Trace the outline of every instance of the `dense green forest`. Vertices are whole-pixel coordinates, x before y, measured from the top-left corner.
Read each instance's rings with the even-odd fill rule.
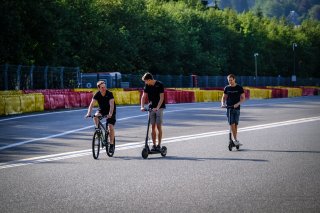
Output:
[[[250,11],[254,11],[268,17],[275,17],[279,18],[281,17],[285,17],[296,24],[300,24],[304,20],[310,18],[320,20],[320,0],[201,0],[203,4],[209,7],[218,7],[219,9],[223,9],[230,8],[235,10],[240,13]]]
[[[2,31],[0,35],[1,48],[0,53],[0,64],[8,63],[13,64],[63,66],[79,66],[83,72],[112,71],[119,71],[123,73],[138,73],[149,71],[155,74],[174,74],[223,75],[232,72],[238,75],[254,75],[255,58],[253,53],[258,53],[257,61],[259,69],[259,75],[274,76],[289,76],[293,74],[293,68],[295,64],[298,77],[320,77],[320,65],[319,61],[320,51],[320,22],[306,13],[298,19],[302,22],[297,26],[290,22],[284,17],[271,17],[263,12],[264,5],[258,0],[256,5],[250,5],[250,10],[239,13],[231,8],[226,8],[218,10],[206,7],[198,0],[20,0],[10,1],[0,0],[1,18],[0,22]],[[290,2],[284,0],[278,2]]]

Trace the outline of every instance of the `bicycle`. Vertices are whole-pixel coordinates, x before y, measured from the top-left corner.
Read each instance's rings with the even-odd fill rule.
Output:
[[[94,159],[98,159],[100,151],[100,146],[102,150],[104,146],[105,148],[106,146],[106,154],[110,157],[112,157],[115,151],[115,145],[116,141],[114,136],[114,147],[113,152],[110,152],[110,148],[109,131],[107,127],[108,127],[108,122],[106,122],[106,127],[103,125],[101,121],[104,117],[102,116],[95,116],[95,115],[92,117],[98,117],[99,119],[98,128],[95,130],[92,141],[92,151],[93,157]]]

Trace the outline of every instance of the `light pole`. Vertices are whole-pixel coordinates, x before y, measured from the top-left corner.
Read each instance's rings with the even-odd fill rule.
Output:
[[[292,45],[293,51],[293,78],[296,78],[296,68],[295,63],[296,65],[295,60],[295,48],[298,46],[297,43],[293,43]]]
[[[257,58],[259,54],[258,53],[254,53],[255,61],[255,77],[256,79],[258,75],[257,64]]]

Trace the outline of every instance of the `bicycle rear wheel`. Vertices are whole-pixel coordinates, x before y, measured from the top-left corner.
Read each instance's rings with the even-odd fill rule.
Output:
[[[102,141],[102,136],[100,132],[96,131],[94,134],[92,142],[92,151],[93,157],[94,159],[98,159],[100,150],[100,145]]]

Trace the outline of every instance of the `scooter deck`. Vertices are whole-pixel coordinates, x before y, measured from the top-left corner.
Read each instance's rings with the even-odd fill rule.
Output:
[[[163,152],[161,151],[151,151],[151,150],[147,153],[152,154],[161,154]]]
[[[162,147],[160,150],[151,150],[149,147],[148,150],[148,154],[159,154],[163,153]]]

